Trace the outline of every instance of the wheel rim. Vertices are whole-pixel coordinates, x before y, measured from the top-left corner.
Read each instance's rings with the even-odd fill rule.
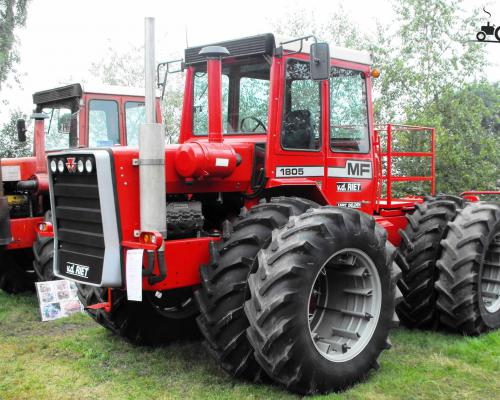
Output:
[[[177,291],[173,290],[169,292],[163,292],[159,291],[153,292],[146,292],[146,298],[155,310],[157,312],[164,317],[174,319],[183,319],[196,314],[197,308],[192,295],[192,290],[186,290],[178,289]]]
[[[368,255],[359,249],[347,248],[335,253],[320,269],[309,294],[308,313],[309,330],[313,342],[318,352],[329,361],[336,362],[344,362],[353,359],[367,346],[375,331],[380,315],[382,298],[381,285],[377,269],[374,263]]]
[[[481,282],[482,300],[487,311],[491,313],[494,313],[500,310],[500,231],[494,237],[487,250],[484,261]]]

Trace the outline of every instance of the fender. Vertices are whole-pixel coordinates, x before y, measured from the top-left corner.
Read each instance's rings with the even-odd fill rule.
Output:
[[[321,205],[329,205],[330,203],[325,196],[317,182],[313,180],[305,178],[286,178],[282,179],[278,178],[272,178],[268,180],[266,187],[267,192],[274,196],[296,196],[308,199],[316,202]]]

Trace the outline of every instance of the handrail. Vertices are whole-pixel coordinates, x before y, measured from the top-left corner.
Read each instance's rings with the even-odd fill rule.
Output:
[[[378,213],[380,208],[380,204],[382,200],[382,187],[383,181],[386,181],[387,189],[386,188],[387,195],[386,202],[387,206],[391,206],[393,201],[392,192],[392,183],[404,181],[431,181],[431,194],[435,195],[435,128],[398,124],[386,124],[385,129],[387,137],[386,151],[383,153],[378,133],[383,129],[378,128],[374,130],[378,138],[376,145],[379,158],[379,166],[378,183],[379,187],[376,194],[376,208]],[[431,131],[431,152],[415,152],[393,151],[393,136],[396,131]],[[392,176],[392,157],[431,157],[431,171],[429,176]],[[384,156],[386,159],[386,175],[383,175],[382,166]]]

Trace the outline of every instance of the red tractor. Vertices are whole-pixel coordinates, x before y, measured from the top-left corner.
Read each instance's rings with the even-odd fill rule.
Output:
[[[398,253],[403,272],[400,284],[407,298],[397,308],[407,324],[434,326],[439,323],[464,333],[478,333],[500,326],[500,204],[473,202],[452,196],[392,198],[392,188],[396,181],[428,181],[434,186],[434,129],[396,126],[375,130],[372,109],[372,75],[376,75],[368,53],[332,47],[324,43],[311,44],[310,54],[275,45],[274,35],[267,34],[187,49],[184,62],[186,80],[179,144],[166,146],[155,124],[145,124],[141,129],[140,147],[70,150],[48,155],[53,225],[45,227],[55,239],[55,275],[79,283],[79,295],[89,314],[101,325],[134,343],[151,344],[195,334],[197,324],[206,341],[207,348],[223,369],[234,376],[255,381],[266,375],[292,391],[304,394],[343,389],[365,377],[378,363],[379,354],[390,347],[388,335],[397,318],[394,311],[401,297],[397,285],[402,273],[394,259]],[[429,150],[405,152],[396,150],[394,136],[402,131],[429,136]],[[419,157],[431,160],[431,171],[425,176],[405,176],[394,164],[396,158]],[[297,39],[301,49],[306,38]]]
[[[36,226],[45,220],[51,220],[46,159],[46,152],[71,148],[112,146],[117,144],[137,146],[139,125],[144,122],[144,95],[143,90],[115,87],[87,88],[83,89],[79,83],[61,87],[35,93],[32,98],[36,108],[32,117],[34,121],[34,149],[32,157],[1,159],[0,190],[0,288],[8,292],[15,293],[30,288],[34,279],[43,280],[53,279],[52,264],[53,242],[49,239],[37,236]],[[26,125],[24,120],[19,120],[17,126],[20,141],[26,140]],[[158,119],[160,114],[158,105]]]

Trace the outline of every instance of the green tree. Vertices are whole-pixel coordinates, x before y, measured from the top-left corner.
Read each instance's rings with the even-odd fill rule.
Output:
[[[379,31],[375,41],[370,45],[375,58],[375,64],[381,66],[382,74],[380,79],[375,81],[376,113],[378,121],[387,121],[395,119],[402,120],[416,116],[432,102],[438,100],[445,91],[458,88],[480,77],[487,63],[484,46],[470,41],[480,21],[477,14],[465,15],[462,8],[463,0],[401,0],[392,2],[396,19],[391,26],[379,26]]]
[[[16,125],[18,119],[22,118],[26,119],[26,116],[19,110],[14,110],[10,115],[9,119],[0,129],[0,158],[9,158],[30,156],[32,153],[32,146],[33,144],[31,135],[27,135],[27,139],[26,142],[19,142],[17,136],[17,129]]]
[[[110,44],[108,48],[106,59],[91,63],[90,72],[93,76],[97,77],[101,80],[103,84],[119,86],[136,87],[140,87],[144,86],[144,46],[133,46],[125,52],[118,51]]]
[[[416,117],[410,123],[435,126],[437,134],[436,149],[436,159],[437,191],[449,193],[459,193],[466,190],[493,190],[499,177],[500,167],[500,83],[492,84],[485,82],[466,84],[461,89],[449,90],[443,92],[437,101],[431,103]]]
[[[132,87],[144,87],[144,46],[133,46],[125,52],[120,52],[109,45],[107,58],[91,64],[90,73],[99,79],[103,84]],[[182,108],[183,90],[183,73],[178,73],[169,75],[163,99],[161,103],[162,120],[165,126],[167,143],[176,143],[178,140]]]
[[[319,11],[304,8],[300,9],[293,9],[271,21],[275,34],[285,40],[301,37],[309,35],[314,35],[320,41],[325,41],[332,45],[361,50],[367,50],[369,47],[369,42],[367,37],[360,33],[356,23],[354,23],[341,4],[336,9],[336,11],[331,13],[325,18],[320,17]]]
[[[15,28],[25,26],[27,14],[27,8],[29,0],[0,0],[0,91],[2,87],[2,84],[13,70],[13,66],[18,62],[19,58],[16,48]]]

